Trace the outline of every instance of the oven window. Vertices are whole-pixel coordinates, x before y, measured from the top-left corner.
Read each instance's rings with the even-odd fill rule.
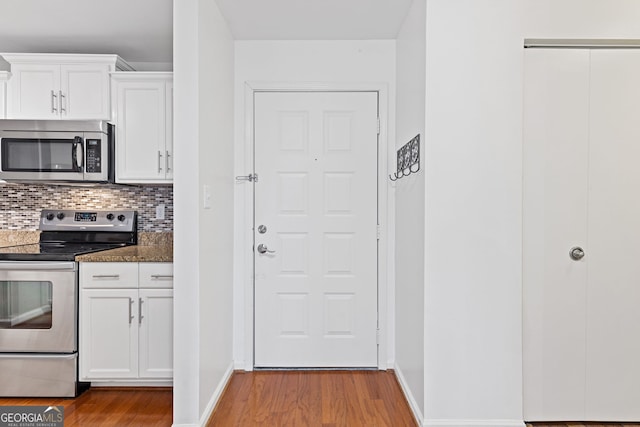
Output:
[[[52,282],[44,281],[0,281],[0,329],[50,329],[52,325]]]

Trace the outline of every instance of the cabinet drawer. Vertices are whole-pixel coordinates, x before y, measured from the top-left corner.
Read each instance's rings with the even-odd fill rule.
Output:
[[[173,288],[173,263],[139,263],[139,288]]]
[[[118,263],[114,262],[80,263],[80,284],[82,288],[138,288],[138,263],[132,262]]]

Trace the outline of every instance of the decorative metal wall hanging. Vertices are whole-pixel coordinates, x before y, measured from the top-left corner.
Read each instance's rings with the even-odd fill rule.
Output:
[[[420,170],[420,134],[419,134],[406,144],[397,150],[397,170],[393,175],[389,175],[390,181],[395,181],[401,178],[417,172]]]

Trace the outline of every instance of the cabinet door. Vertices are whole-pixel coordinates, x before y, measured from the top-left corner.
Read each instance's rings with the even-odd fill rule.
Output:
[[[173,81],[166,83],[165,89],[166,87],[165,125],[166,145],[165,143],[166,163],[166,175],[167,180],[172,181],[173,179],[173,106]]]
[[[116,83],[116,96],[117,100],[116,113],[116,181],[124,183],[158,183],[167,182],[166,173],[168,162],[166,158],[166,90],[164,81],[126,81]]]
[[[62,119],[93,119],[110,120],[109,76],[109,65],[90,65],[74,64],[61,66],[60,95],[60,111]]]
[[[10,73],[4,71],[0,71],[0,119],[6,118],[7,106],[7,83],[10,77]]]
[[[140,314],[139,321],[140,330],[139,337],[139,378],[171,378],[173,374],[173,289],[140,289],[138,302]]]
[[[24,64],[13,64],[12,69],[12,77],[9,82],[9,99],[7,117],[13,119],[60,119],[60,112],[60,65]]]
[[[138,308],[138,293],[136,289],[83,289],[81,293],[80,332],[80,374],[81,380],[86,380],[106,378],[112,379],[131,378],[138,378],[138,335],[139,331]]]

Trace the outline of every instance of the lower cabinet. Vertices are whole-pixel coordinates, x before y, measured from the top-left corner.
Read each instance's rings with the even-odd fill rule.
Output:
[[[173,375],[173,299],[172,263],[112,263],[81,263],[80,268],[81,299],[80,304],[80,381],[119,381],[152,382],[156,380],[170,380]]]

